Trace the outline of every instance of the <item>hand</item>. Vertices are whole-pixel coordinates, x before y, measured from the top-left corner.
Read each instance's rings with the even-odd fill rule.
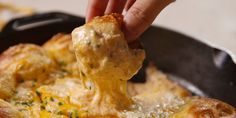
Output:
[[[124,23],[123,30],[128,41],[129,42],[131,42],[138,38],[145,30],[149,27],[156,17],[161,11],[163,9],[169,4],[174,1],[172,0],[89,0],[88,8],[87,11],[86,22],[90,21],[93,17],[98,16],[105,15],[103,14],[118,13],[123,13],[124,17]]]

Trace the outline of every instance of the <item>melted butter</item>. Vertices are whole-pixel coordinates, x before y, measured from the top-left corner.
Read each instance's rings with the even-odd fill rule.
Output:
[[[145,55],[143,50],[137,49],[130,49],[128,46],[123,34],[120,30],[119,24],[116,18],[110,15],[106,16],[98,17],[93,20],[89,23],[76,29],[72,32],[72,36],[73,44],[78,64],[80,71],[81,78],[84,84],[83,84],[85,88],[91,88],[94,92],[91,103],[88,107],[94,109],[90,109],[95,113],[98,113],[104,115],[109,114],[113,114],[117,112],[128,108],[132,104],[132,100],[130,98],[127,94],[126,85],[127,81],[138,71],[142,64]]]

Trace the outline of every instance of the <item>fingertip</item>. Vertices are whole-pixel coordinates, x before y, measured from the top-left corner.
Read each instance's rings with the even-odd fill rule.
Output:
[[[131,30],[128,26],[124,24],[122,28],[122,30],[124,33],[125,39],[126,39],[128,43],[130,43],[136,40],[136,38],[137,40],[139,36],[138,32]]]
[[[95,16],[90,14],[88,14],[85,19],[86,24],[87,23],[92,20]]]
[[[123,30],[126,38],[128,42],[131,42],[137,39],[152,23],[158,14],[167,6],[171,3],[175,1],[176,0],[149,0],[145,1],[139,0],[141,1],[135,1],[135,3],[130,7],[125,15],[124,20],[124,26]]]
[[[105,14],[118,13],[120,13],[121,14],[125,6],[127,0],[109,0],[108,5],[106,9]]]
[[[85,21],[87,23],[92,19],[88,17],[90,16],[86,16]]]
[[[103,15],[106,9],[106,7],[108,3],[109,0],[101,0],[103,1],[99,0],[89,0],[86,15],[87,13],[86,18],[86,22],[88,22],[96,16],[98,16]]]

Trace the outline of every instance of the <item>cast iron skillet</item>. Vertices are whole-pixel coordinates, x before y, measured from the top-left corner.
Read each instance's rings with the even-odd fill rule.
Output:
[[[167,73],[171,73],[184,79],[191,83],[204,92],[208,97],[219,99],[228,103],[236,107],[236,65],[232,61],[230,57],[225,52],[218,50],[212,48],[207,45],[195,40],[192,38],[178,33],[173,31],[158,27],[151,27],[140,37],[147,55],[147,59],[145,60],[143,68],[139,72],[132,80],[135,82],[142,82],[145,75],[144,72],[146,65],[151,61],[161,70]],[[9,47],[16,44],[21,43],[30,43],[41,44],[47,41],[51,37],[56,34],[60,32],[70,33],[75,27],[79,26],[84,24],[84,18],[63,13],[55,12],[50,13],[44,13],[12,20],[5,27],[2,31],[0,35],[0,52],[4,51]]]

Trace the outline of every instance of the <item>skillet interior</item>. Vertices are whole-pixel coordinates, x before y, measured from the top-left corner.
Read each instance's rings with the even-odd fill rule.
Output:
[[[163,71],[180,77],[191,83],[197,87],[210,97],[222,100],[236,107],[236,65],[232,61],[230,57],[225,53],[221,51],[216,51],[212,48],[202,43],[191,38],[173,31],[158,27],[152,26],[145,32],[141,38],[144,48],[147,54],[147,58],[142,69],[139,72],[131,81],[138,82],[142,82],[145,75],[144,72],[145,68],[150,61],[156,64],[159,69]],[[0,35],[0,53],[6,49],[10,46],[20,43],[30,43],[41,44],[57,33],[62,32],[69,33],[76,27],[84,24],[84,18],[78,17],[62,13],[55,12],[51,13],[39,14],[33,16],[21,18],[10,21],[2,31]],[[218,57],[222,58],[216,64],[214,60],[217,60]],[[35,24],[33,25],[27,25],[29,24]],[[51,22],[44,22],[49,21]]]

